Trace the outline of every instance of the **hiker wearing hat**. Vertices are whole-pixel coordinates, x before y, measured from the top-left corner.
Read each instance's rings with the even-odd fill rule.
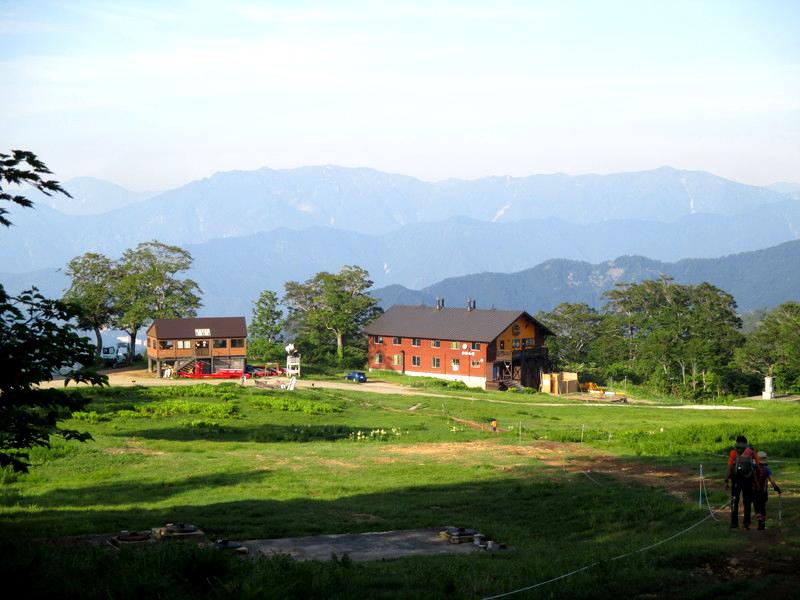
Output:
[[[758,463],[755,469],[754,486],[754,495],[753,499],[756,513],[756,517],[758,524],[758,530],[764,530],[766,519],[766,505],[768,498],[768,484],[772,484],[773,489],[780,495],[781,493],[780,487],[776,484],[772,476],[772,472],[769,466],[768,457],[766,452],[760,451],[757,454]]]
[[[748,443],[745,436],[741,435],[736,438],[735,448],[731,450],[728,460],[728,466],[725,479],[725,485],[728,486],[728,482],[732,481],[731,492],[731,528],[738,528],[738,509],[740,498],[743,502],[743,525],[745,529],[749,529],[751,520],[751,512],[756,455],[752,448]]]

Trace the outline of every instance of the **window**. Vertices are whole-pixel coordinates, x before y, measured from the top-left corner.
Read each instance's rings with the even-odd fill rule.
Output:
[[[225,339],[214,339],[213,342],[213,347],[216,348],[227,348],[227,340]]]
[[[432,357],[431,362],[431,367],[436,369],[440,368],[440,358],[438,357]]]
[[[159,349],[164,350],[168,350],[173,348],[173,341],[171,340],[161,340],[157,343],[159,343]]]
[[[412,341],[412,346],[416,346],[417,347],[421,346],[421,340],[418,338],[413,338]]]
[[[512,347],[513,349],[517,349],[520,348],[520,339],[518,338],[514,338],[512,341]]]
[[[459,342],[457,341],[451,341],[450,346],[450,348],[455,350],[459,349]]]
[[[451,370],[456,371],[458,371],[460,366],[460,359],[454,358],[452,359],[451,360]]]
[[[532,348],[535,346],[535,342],[534,338],[524,338],[522,342],[524,348]]]
[[[471,361],[470,365],[472,369],[480,369],[482,364],[480,360],[474,360],[472,361]]]
[[[199,340],[195,342],[195,348],[208,348],[209,344],[208,340]]]
[[[374,343],[377,344],[382,344],[383,342],[383,337],[381,336],[376,335],[375,337],[374,335]],[[377,354],[376,356],[378,356]]]
[[[402,342],[402,338],[400,337],[393,337],[393,345],[400,345]]]
[[[243,339],[231,339],[230,342],[230,347],[233,348],[244,348],[245,344],[245,340]]]
[[[412,366],[419,367],[421,366],[421,357],[419,356],[412,356]]]
[[[191,347],[191,341],[189,340],[178,340],[177,343],[177,348],[180,349],[190,349]]]
[[[401,366],[402,362],[402,355],[400,354],[396,354],[392,356],[392,364],[395,366]]]
[[[376,353],[373,358],[373,362],[376,364],[381,364],[383,361],[383,357],[381,353]]]
[[[500,340],[499,343],[499,348],[500,350],[504,350],[505,348],[505,344],[504,340]]]
[[[471,349],[474,350],[480,350],[481,348],[481,346],[479,342],[472,342],[471,345]]]
[[[434,348],[439,348],[441,344],[440,340],[431,340],[431,347]]]

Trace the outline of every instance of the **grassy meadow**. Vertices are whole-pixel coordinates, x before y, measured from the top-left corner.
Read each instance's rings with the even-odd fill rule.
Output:
[[[292,393],[200,384],[169,387],[126,387],[86,390],[93,402],[66,425],[91,432],[95,440],[85,443],[55,441],[50,450],[35,449],[32,473],[19,476],[4,471],[0,494],[0,538],[4,584],[24,583],[34,598],[59,590],[60,597],[105,598],[161,597],[476,598],[520,588],[602,560],[601,565],[516,597],[706,597],[767,590],[779,598],[786,581],[785,569],[796,571],[800,554],[800,406],[793,402],[739,402],[725,410],[694,410],[662,405],[597,405],[543,395],[420,388],[436,396],[402,396],[354,390],[299,389]],[[169,521],[197,523],[211,538],[250,539],[456,525],[474,528],[513,547],[505,553],[426,557],[355,563],[341,557],[324,563],[302,563],[283,558],[244,560],[217,552],[169,545],[118,552],[71,543],[71,536],[154,527]],[[776,479],[784,489],[779,526],[777,496],[770,496],[768,532],[728,532],[725,513],[657,549],[614,562],[606,559],[666,538],[708,516],[708,508],[697,508],[696,477],[701,463],[709,480],[711,506],[727,501],[721,482],[727,450],[740,432],[771,455]],[[772,567],[732,575],[727,559],[753,549]],[[492,417],[499,419],[500,433],[492,434],[486,426]]]

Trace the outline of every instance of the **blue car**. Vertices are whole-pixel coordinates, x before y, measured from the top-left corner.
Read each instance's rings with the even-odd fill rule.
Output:
[[[346,380],[354,381],[358,383],[367,383],[367,378],[364,372],[358,371],[353,371],[344,376]]]

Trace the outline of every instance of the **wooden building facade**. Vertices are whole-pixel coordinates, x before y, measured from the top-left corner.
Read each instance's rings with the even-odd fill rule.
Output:
[[[166,319],[156,319],[147,331],[147,346],[148,370],[161,374],[164,368],[171,368],[174,372],[191,370],[193,372],[211,374],[223,369],[244,369],[247,349],[247,333],[245,317],[205,317],[201,318]]]
[[[426,376],[463,382],[469,386],[491,389],[502,389],[512,386],[539,387],[541,372],[551,369],[544,340],[553,333],[525,311],[478,310],[472,301],[465,309],[444,307],[441,300],[436,307],[395,305],[367,326],[369,361],[369,370],[391,370],[410,375]]]

